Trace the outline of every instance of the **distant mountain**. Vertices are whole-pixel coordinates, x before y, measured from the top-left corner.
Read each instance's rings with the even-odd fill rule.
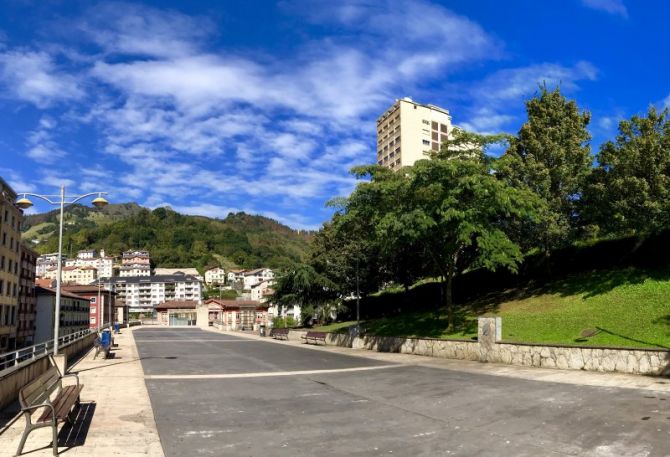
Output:
[[[109,204],[102,210],[80,205],[68,207],[65,214],[64,247],[65,255],[75,255],[78,250],[91,248],[102,249],[115,256],[128,249],[146,249],[150,251],[154,265],[160,267],[194,266],[202,269],[211,265],[222,265],[227,268],[237,267],[252,268],[267,266],[274,268],[282,268],[303,260],[313,233],[294,230],[269,218],[241,213],[230,213],[224,220],[198,216],[182,215],[167,207],[150,210],[135,203]],[[23,239],[40,253],[57,251],[58,210],[46,213],[26,216],[23,226]]]

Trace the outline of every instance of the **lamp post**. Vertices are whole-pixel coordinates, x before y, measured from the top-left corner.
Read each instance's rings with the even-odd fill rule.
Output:
[[[34,204],[26,197],[31,196],[41,199],[52,205],[60,207],[59,241],[58,244],[58,256],[56,294],[56,299],[54,317],[54,356],[58,355],[58,342],[60,322],[61,284],[62,266],[62,250],[64,217],[64,208],[66,204],[73,204],[85,198],[98,195],[91,203],[98,208],[106,206],[109,202],[102,196],[108,194],[105,192],[95,192],[77,196],[66,196],[64,186],[61,186],[60,195],[40,195],[32,193],[19,193],[22,197],[16,201],[16,205],[22,209],[27,209]]]

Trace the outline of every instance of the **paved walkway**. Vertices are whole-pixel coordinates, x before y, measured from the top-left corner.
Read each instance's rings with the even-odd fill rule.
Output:
[[[113,349],[115,357],[107,360],[93,359],[94,351],[89,352],[80,362],[70,368],[70,372],[78,372],[84,388],[81,395],[82,405],[74,427],[59,426],[59,450],[63,456],[72,457],[80,456],[95,457],[117,456],[132,457],[142,456],[164,457],[156,427],[151,405],[144,380],[144,375],[134,339],[134,329],[123,329],[120,335],[115,335],[115,342],[119,346]],[[42,428],[31,433],[24,449],[24,454],[33,457],[52,456],[51,428]],[[16,451],[25,423],[22,416],[0,436],[0,457],[13,456]]]
[[[526,367],[502,364],[440,358],[407,354],[378,352],[361,349],[354,349],[330,345],[320,345],[306,344],[302,341],[296,341],[276,340],[269,337],[265,338],[254,334],[238,332],[226,332],[209,327],[209,331],[233,336],[238,336],[251,340],[259,340],[271,342],[282,345],[287,345],[337,353],[377,360],[389,363],[418,365],[427,367],[448,369],[471,373],[539,381],[589,386],[610,387],[670,392],[670,378],[664,377],[634,375],[618,373],[603,373],[589,371]]]

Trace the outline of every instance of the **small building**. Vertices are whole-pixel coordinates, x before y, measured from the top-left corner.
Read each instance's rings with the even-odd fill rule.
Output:
[[[268,325],[268,305],[254,300],[234,300],[210,299],[198,308],[207,308],[208,317],[208,321],[207,325],[215,325],[224,330],[257,330],[259,325]]]
[[[205,281],[203,277],[196,268],[188,267],[182,267],[178,268],[155,268],[152,274],[157,276],[166,275],[172,275],[193,276],[201,282]]]
[[[226,280],[226,274],[224,269],[220,267],[214,267],[205,271],[205,277],[204,277],[206,285],[220,285],[225,284]]]
[[[186,300],[173,300],[171,301],[167,301],[157,305],[155,309],[158,322],[163,325],[172,326],[192,326],[196,325],[196,306],[198,305],[198,301]]]
[[[246,271],[243,273],[244,289],[251,289],[251,287],[262,282],[266,281],[270,281],[274,279],[274,274],[272,270],[268,268],[259,268],[252,270]]]
[[[89,284],[97,279],[97,268],[88,266],[67,266],[62,268],[61,275],[61,280],[63,284],[77,284],[84,285]]]
[[[87,298],[61,290],[60,318],[59,327],[59,336],[62,336],[78,332],[89,328],[89,324],[90,306]],[[54,339],[54,334],[56,289],[36,287],[37,302],[36,313],[36,325],[34,343],[37,344]]]

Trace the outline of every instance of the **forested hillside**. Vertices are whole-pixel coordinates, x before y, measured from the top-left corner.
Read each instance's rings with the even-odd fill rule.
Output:
[[[302,260],[312,235],[308,232],[299,232],[268,218],[240,213],[230,214],[224,219],[182,215],[169,208],[159,208],[152,211],[133,203],[110,205],[102,210],[76,205],[67,209],[65,217],[64,249],[67,255],[86,248],[105,249],[108,253],[117,254],[128,249],[146,249],[150,251],[155,266],[164,267],[192,265],[201,268],[211,265],[222,264],[250,268],[265,266],[276,268],[286,267]],[[57,210],[48,213],[28,216],[24,222],[24,238],[29,241],[35,240],[39,241],[34,247],[40,253],[57,251]]]

